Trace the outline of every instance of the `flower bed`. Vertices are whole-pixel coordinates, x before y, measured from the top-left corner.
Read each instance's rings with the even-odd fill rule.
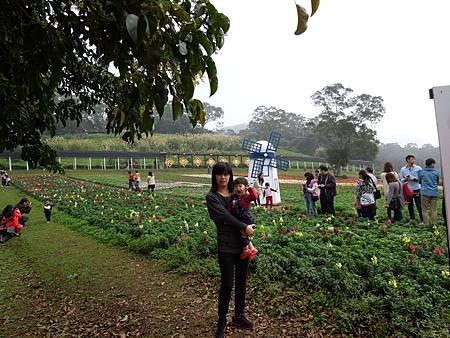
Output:
[[[314,314],[314,325],[326,325],[343,334],[390,336],[430,335],[449,336],[450,310],[450,273],[447,264],[445,229],[437,227],[432,229],[403,223],[391,226],[382,222],[357,220],[351,211],[342,213],[336,217],[308,218],[302,215],[300,207],[290,205],[277,209],[253,208],[258,227],[253,241],[261,252],[251,265],[253,285],[258,285],[258,293],[262,303],[266,298],[267,308],[280,315],[287,315],[305,308]],[[203,194],[185,195],[162,191],[155,197],[145,191],[137,193],[93,183],[69,179],[59,176],[16,177],[16,184],[40,199],[51,196],[57,208],[86,222],[80,229],[103,241],[158,258],[169,269],[178,269],[185,272],[195,271],[214,276],[218,276],[218,267],[214,260],[216,249],[215,229],[208,216]],[[338,198],[351,201],[354,195],[344,191]],[[298,196],[296,191],[286,190],[286,196]]]

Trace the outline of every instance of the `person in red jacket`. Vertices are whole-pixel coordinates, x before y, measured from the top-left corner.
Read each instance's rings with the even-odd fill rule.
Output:
[[[247,179],[243,177],[238,177],[233,182],[234,190],[231,196],[230,210],[233,216],[234,216],[239,220],[249,225],[255,223],[251,210],[251,202],[255,202],[259,197],[256,189],[249,186]],[[241,260],[247,259],[252,260],[259,251],[254,247],[250,237],[246,235],[244,231],[241,231],[243,240],[243,250],[240,256]]]
[[[3,243],[9,240],[11,237],[20,235],[23,229],[23,225],[19,223],[19,219],[23,216],[19,209],[15,208],[11,205],[7,205],[2,212],[2,216],[0,226],[0,242]]]

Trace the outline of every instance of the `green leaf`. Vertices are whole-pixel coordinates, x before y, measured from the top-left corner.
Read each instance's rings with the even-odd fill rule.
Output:
[[[138,41],[138,36],[137,29],[138,25],[139,17],[134,14],[128,14],[126,18],[126,24],[127,30],[130,36],[135,43]]]
[[[181,71],[181,78],[183,93],[183,98],[185,101],[189,101],[193,96],[195,87],[194,86],[190,72],[185,69]]]
[[[198,31],[195,36],[195,37],[200,44],[205,50],[208,56],[212,55],[214,50],[213,47],[213,46],[209,39],[205,36],[203,32]]]
[[[214,95],[216,92],[218,88],[218,78],[216,77],[214,77],[209,79],[210,85],[210,96]]]
[[[311,17],[315,14],[319,7],[320,1],[321,0],[311,0],[311,4],[312,10]]]
[[[190,17],[188,13],[179,5],[175,3],[173,3],[172,6],[172,10],[174,15],[178,18],[180,22],[185,22],[190,20]]]
[[[224,43],[224,34],[223,34],[219,31],[217,31],[215,35],[215,39],[217,47],[217,48],[221,49],[223,47]]]
[[[143,131],[152,133],[154,128],[154,116],[147,110],[146,110],[143,115],[142,119]]]
[[[225,14],[221,13],[218,16],[219,20],[219,24],[222,29],[224,33],[227,33],[230,27],[230,21],[228,17]],[[313,1],[315,0],[311,0]]]
[[[212,58],[208,57],[206,61],[207,68],[206,69],[208,76],[210,84],[210,96],[214,95],[218,88],[218,83],[217,72],[215,64]]]
[[[172,106],[173,120],[175,121],[182,116],[183,112],[183,106],[180,101],[176,98],[174,97],[172,102]]]
[[[149,33],[149,29],[146,17],[145,16],[141,16],[138,20],[137,31],[137,41],[136,41],[138,45],[141,44],[144,37],[146,33]]]

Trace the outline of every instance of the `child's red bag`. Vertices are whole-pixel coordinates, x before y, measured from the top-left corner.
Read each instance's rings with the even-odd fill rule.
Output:
[[[404,183],[406,184],[403,184],[403,193],[405,200],[409,202],[412,201],[414,193],[412,189],[410,188],[408,184]]]

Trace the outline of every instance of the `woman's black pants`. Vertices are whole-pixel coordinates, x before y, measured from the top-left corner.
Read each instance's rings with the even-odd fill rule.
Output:
[[[248,268],[249,263],[248,259],[242,260],[240,258],[240,254],[234,254],[219,252],[218,257],[221,274],[221,283],[219,295],[218,313],[219,317],[219,322],[226,322],[226,318],[228,311],[232,288],[233,288],[233,281],[235,288],[235,315],[238,316],[244,314]]]

